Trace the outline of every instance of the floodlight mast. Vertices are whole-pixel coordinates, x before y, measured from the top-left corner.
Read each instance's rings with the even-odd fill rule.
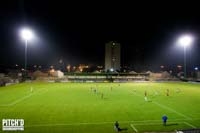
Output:
[[[25,43],[25,67],[24,65],[25,70],[25,74],[27,74],[27,50],[28,40],[26,38]]]
[[[178,43],[179,44],[184,48],[184,77],[186,80],[187,76],[187,65],[186,61],[187,61],[186,57],[187,51],[187,47],[188,47],[193,43],[194,37],[190,35],[182,35],[180,38],[179,36]]]
[[[33,33],[30,29],[26,28],[23,28],[21,31],[21,36],[22,38],[25,42],[25,62],[24,66],[25,74],[25,78],[27,75],[27,53],[28,41],[32,39],[33,37]]]

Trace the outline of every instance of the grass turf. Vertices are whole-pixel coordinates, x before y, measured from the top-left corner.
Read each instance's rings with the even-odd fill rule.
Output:
[[[19,118],[25,120],[25,132],[44,132],[48,132],[93,133],[114,133],[115,131],[113,126],[115,121],[119,121],[120,127],[123,128],[127,128],[122,132],[133,132],[156,131],[173,131],[179,129],[183,129],[200,128],[200,84],[182,83],[104,83],[23,83],[21,84],[13,85],[0,88],[0,120],[4,118],[12,118],[10,119]],[[161,117],[165,114],[168,116],[168,122],[167,126],[163,126]],[[144,96],[145,90],[147,93],[148,102],[144,100]],[[169,89],[169,96],[166,96],[167,89]],[[94,92],[94,88],[97,88],[97,93]],[[1,129],[0,132],[4,132]]]

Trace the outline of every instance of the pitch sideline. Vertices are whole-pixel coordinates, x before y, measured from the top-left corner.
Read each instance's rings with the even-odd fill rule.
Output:
[[[78,123],[55,123],[47,124],[49,123],[45,124],[36,124],[25,126],[28,127],[35,127],[50,126],[63,126],[67,125],[65,126],[76,125],[99,125],[110,124],[114,124],[113,120],[111,123],[111,121],[109,122],[94,122]],[[162,124],[162,120],[144,120],[142,121],[118,121],[121,123],[134,123],[134,125],[147,125],[156,124],[160,124],[158,125]],[[173,123],[177,122],[178,123],[183,123],[187,125],[189,124],[190,123],[186,122],[187,119],[173,119],[175,120],[171,120],[171,121],[167,123]],[[194,119],[196,120],[200,120],[200,119]],[[192,125],[190,125],[190,127],[192,127]],[[183,121],[185,122],[180,122]],[[152,122],[151,124],[149,123]],[[187,124],[185,123],[189,123]]]

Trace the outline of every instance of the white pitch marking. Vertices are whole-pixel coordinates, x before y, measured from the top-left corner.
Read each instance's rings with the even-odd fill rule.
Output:
[[[148,123],[150,122],[146,123],[137,123],[139,124],[135,123],[134,125],[159,125],[163,126],[163,124],[164,123],[160,122]],[[178,124],[183,123],[185,122],[183,122],[166,122],[169,124],[180,123]]]
[[[185,124],[193,128],[198,128],[193,125],[187,122],[184,122]]]
[[[185,115],[179,112],[178,112],[175,110],[166,106],[154,101],[152,103],[156,104],[158,106],[168,110],[177,114],[181,116],[186,118],[187,119],[191,120],[192,118]],[[141,95],[137,94],[136,94],[132,92],[133,94],[137,96],[142,97]]]
[[[193,119],[189,117],[179,112],[178,112],[175,110],[166,106],[154,101],[153,102],[153,103],[161,107],[166,109],[179,115],[180,116],[185,117],[187,119]]]
[[[35,127],[50,126],[63,126],[78,125],[99,125],[108,124],[112,124],[115,122],[111,121],[113,122],[96,122],[92,123],[88,122],[89,123],[85,122],[87,123],[53,123],[47,124],[49,123],[45,124],[29,125],[25,126],[27,127]],[[132,122],[136,123],[133,125],[162,125],[162,121],[160,120],[146,120],[142,121],[120,121],[120,123],[134,123]],[[170,123],[185,123],[180,121],[183,121],[188,120],[186,119],[175,119],[173,120],[172,118],[171,122],[167,122]],[[200,120],[200,119],[194,119],[196,120]]]
[[[4,104],[0,105],[0,107],[4,106],[2,107],[12,106],[30,97],[35,94],[36,94],[37,91],[34,92],[21,98],[16,100],[16,101],[13,102],[8,104]],[[43,93],[48,91],[46,88]],[[40,91],[42,90],[38,91],[38,92],[42,92]]]
[[[0,105],[1,106],[12,106],[28,98],[34,94],[30,94],[28,95],[27,95],[19,99],[18,99],[15,101],[11,103],[7,104]]]
[[[135,132],[139,132],[138,131],[133,124],[130,124],[130,125]]]
[[[9,104],[8,105],[8,106],[12,106],[28,98],[34,94],[30,94],[28,95],[23,97]]]

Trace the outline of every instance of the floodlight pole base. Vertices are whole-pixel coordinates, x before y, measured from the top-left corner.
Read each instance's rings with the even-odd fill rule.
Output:
[[[184,46],[184,77],[186,80],[187,76],[187,69],[186,56],[186,52],[187,52],[186,50],[186,46]]]

